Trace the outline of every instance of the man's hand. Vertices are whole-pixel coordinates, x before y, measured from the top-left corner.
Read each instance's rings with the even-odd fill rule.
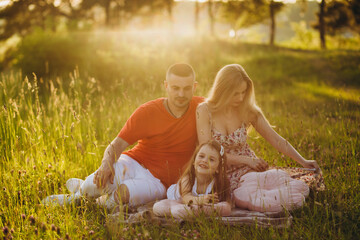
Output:
[[[100,167],[96,172],[94,178],[94,185],[95,183],[98,188],[104,188],[109,181],[112,185],[113,184],[115,171],[114,170],[113,163],[109,163],[111,162],[105,160]]]
[[[119,137],[116,137],[108,146],[105,151],[101,166],[100,167],[96,172],[94,176],[94,180],[93,183],[99,188],[104,188],[108,183],[109,181],[112,185],[113,184],[115,172],[113,166],[116,161],[121,154],[126,148],[129,144],[126,141]]]

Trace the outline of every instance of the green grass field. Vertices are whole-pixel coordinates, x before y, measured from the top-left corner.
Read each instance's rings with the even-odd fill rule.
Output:
[[[133,239],[355,239],[360,236],[360,188],[359,181],[360,157],[360,51],[304,51],[230,42],[205,40],[161,45],[132,42],[120,49],[123,40],[117,52],[104,47],[100,53],[111,61],[118,61],[118,67],[121,71],[106,82],[112,87],[104,88],[100,80],[78,72],[86,72],[86,69],[75,70],[66,77],[54,78],[44,84],[33,76],[24,77],[16,70],[2,74],[0,78],[1,120],[0,180],[2,184],[0,202],[0,236],[4,238],[27,239],[72,239],[89,238],[100,239],[114,237],[105,225],[107,212],[92,202],[83,202],[81,206],[59,207],[47,207],[40,205],[40,200],[51,194],[68,193],[65,187],[66,179],[73,177],[84,178],[96,170],[100,164],[105,147],[114,138],[134,109],[142,103],[154,98],[164,96],[165,92],[162,85],[167,67],[174,62],[185,61],[194,66],[199,84],[196,95],[206,96],[217,71],[227,63],[241,63],[254,81],[257,102],[277,132],[288,140],[305,158],[317,160],[323,171],[327,189],[323,192],[312,192],[303,207],[293,212],[293,225],[287,229],[261,228],[250,226],[231,227],[212,220],[200,219],[193,224],[177,225],[166,228],[148,223],[131,226],[120,226],[116,238]],[[285,166],[298,166],[295,162],[281,155],[255,132],[251,132],[249,143],[257,154],[272,165]],[[112,70],[106,68],[106,61],[98,64],[105,72]]]

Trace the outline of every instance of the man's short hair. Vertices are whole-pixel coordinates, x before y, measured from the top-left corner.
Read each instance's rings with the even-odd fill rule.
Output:
[[[180,77],[188,77],[193,76],[195,82],[195,73],[193,68],[189,64],[183,63],[177,63],[172,65],[168,68],[166,76],[166,79],[167,81],[171,73],[172,74],[173,74]]]

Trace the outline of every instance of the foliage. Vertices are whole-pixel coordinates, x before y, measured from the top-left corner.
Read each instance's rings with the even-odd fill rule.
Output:
[[[270,17],[269,14],[269,9],[270,5],[274,7],[275,13],[279,12],[284,5],[283,3],[263,0],[252,0],[240,1],[234,0],[232,1],[228,1],[222,4],[222,7],[220,13],[221,14],[220,19],[231,24],[235,29],[244,28],[251,26],[255,24],[263,22]]]
[[[172,5],[172,1],[164,0],[125,0],[121,1],[113,0],[100,0],[102,1],[94,0],[81,1],[79,9],[82,13],[82,17],[91,16],[94,14],[88,14],[97,6],[103,8],[105,15],[105,25],[115,27],[121,25],[123,25],[136,16],[151,17],[158,12],[163,9],[167,7]]]
[[[345,33],[347,34],[351,34],[351,32],[357,32],[359,35],[360,23],[358,14],[360,11],[360,1],[358,0],[347,1],[341,0],[334,0],[326,2],[324,6],[324,12],[322,17],[321,14],[321,8],[317,15],[319,19],[319,22],[313,24],[313,28],[320,29],[320,22],[320,18],[323,18],[324,26],[326,30],[326,34],[333,35],[331,36],[340,35]],[[322,5],[319,6],[322,8]]]
[[[75,38],[63,32],[55,33],[48,31],[44,31],[40,29],[36,29],[34,32],[23,38],[19,45],[18,49],[15,53],[16,62],[16,66],[23,70],[24,75],[30,77],[34,73],[40,78],[48,77],[56,75],[58,76],[70,72],[78,66],[82,64],[84,58],[88,57],[85,39]]]
[[[0,10],[0,20],[5,20],[3,24],[0,25],[0,40],[7,39],[15,34],[19,34],[20,36],[24,36],[30,33],[34,28],[38,27],[51,29],[55,29],[57,25],[58,21],[60,17],[66,15],[61,9],[54,6],[54,0],[19,0],[17,1],[11,1],[11,3],[4,8]]]
[[[20,239],[78,239],[82,238],[167,239],[334,239],[357,239],[359,233],[360,209],[359,160],[360,130],[360,81],[360,56],[358,51],[304,51],[282,48],[270,48],[266,46],[204,39],[199,41],[190,40],[181,42],[170,39],[159,42],[135,38],[116,42],[120,45],[108,44],[100,51],[111,58],[126,60],[118,62],[119,78],[109,79],[110,88],[105,90],[98,79],[75,71],[60,79],[53,77],[49,80],[48,91],[39,93],[39,79],[32,76],[26,78],[16,71],[9,74],[2,74],[0,80],[0,97],[2,104],[0,111],[0,179],[2,186],[0,194],[0,237]],[[162,227],[150,222],[137,225],[120,225],[115,236],[110,234],[109,225],[106,221],[108,212],[91,201],[83,201],[80,206],[56,207],[46,207],[39,204],[41,199],[50,194],[68,193],[64,185],[67,179],[73,177],[83,178],[96,170],[100,163],[105,148],[118,132],[135,108],[146,101],[163,96],[162,82],[168,65],[179,61],[188,62],[194,66],[199,84],[197,90],[198,95],[206,95],[218,70],[226,64],[237,62],[242,64],[254,82],[258,104],[277,132],[288,140],[305,158],[317,160],[323,171],[327,190],[323,192],[312,192],[303,207],[293,212],[293,225],[289,228],[260,228],[256,226],[231,226],[222,224],[216,219],[206,220],[200,217],[197,222]],[[249,137],[249,143],[258,156],[268,161],[271,165],[288,166],[298,166],[295,162],[281,155],[262,138],[253,131]],[[129,49],[116,57],[107,52],[113,53],[120,49]],[[101,67],[103,73],[109,70],[106,61]],[[71,83],[67,86],[62,85],[62,81]],[[82,72],[92,71],[91,66]]]
[[[290,24],[296,35],[288,42],[284,43],[284,44],[288,46],[292,46],[293,48],[312,49],[316,49],[318,45],[317,40],[318,33],[316,32],[312,29],[308,29],[305,22],[304,21],[300,21],[299,23],[294,22]]]
[[[60,1],[54,0],[19,0],[13,1],[8,5],[0,10],[0,20],[5,21],[0,26],[0,40],[8,39],[16,33],[23,37],[29,34],[35,29],[40,27],[44,30],[50,30],[55,31],[58,25],[65,22],[71,30],[76,30],[83,29],[82,25],[86,25],[89,29],[89,25],[93,25],[97,24],[101,26],[114,27],[118,27],[136,16],[145,18],[149,21],[157,13],[165,9],[170,12],[173,5],[173,0],[125,0],[121,1],[115,0],[86,0],[80,1],[64,0]],[[104,22],[99,24],[94,16],[99,14],[98,8],[102,8],[104,12],[105,18]]]

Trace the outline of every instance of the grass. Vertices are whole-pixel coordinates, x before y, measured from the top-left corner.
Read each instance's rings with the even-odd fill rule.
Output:
[[[0,234],[3,238],[11,236],[17,239],[98,238],[153,239],[356,239],[360,234],[360,193],[359,181],[360,159],[359,149],[360,143],[360,51],[303,51],[232,42],[204,40],[182,42],[153,42],[149,44],[139,41],[130,43],[122,40],[116,46],[120,51],[113,51],[105,47],[99,50],[99,54],[113,61],[125,58],[130,61],[119,61],[119,67],[123,72],[118,72],[106,83],[112,86],[105,89],[100,80],[75,70],[65,79],[53,78],[49,80],[38,79],[34,76],[25,77],[18,71],[3,73],[0,79],[0,97],[2,104],[0,112],[1,140],[0,179],[2,183],[0,202],[0,226],[3,230]],[[106,225],[106,211],[93,203],[85,201],[79,206],[71,206],[63,208],[41,206],[39,201],[47,195],[66,193],[65,182],[70,177],[84,178],[97,169],[101,161],[105,146],[114,138],[134,109],[142,103],[165,94],[162,84],[167,66],[177,61],[186,61],[193,65],[197,73],[199,85],[196,94],[206,96],[217,71],[226,64],[235,62],[242,64],[254,81],[258,103],[277,132],[288,140],[305,158],[317,160],[323,170],[327,189],[323,192],[312,192],[303,207],[293,212],[294,221],[291,227],[284,229],[268,228],[264,229],[253,226],[230,227],[213,220],[207,221],[200,219],[193,224],[176,225],[164,228],[147,222],[141,225],[119,226],[117,235],[112,235]],[[295,162],[280,154],[255,132],[250,133],[249,143],[257,154],[272,164],[283,166],[297,166]],[[84,73],[92,69],[82,69]],[[122,47],[128,50],[121,52]]]

